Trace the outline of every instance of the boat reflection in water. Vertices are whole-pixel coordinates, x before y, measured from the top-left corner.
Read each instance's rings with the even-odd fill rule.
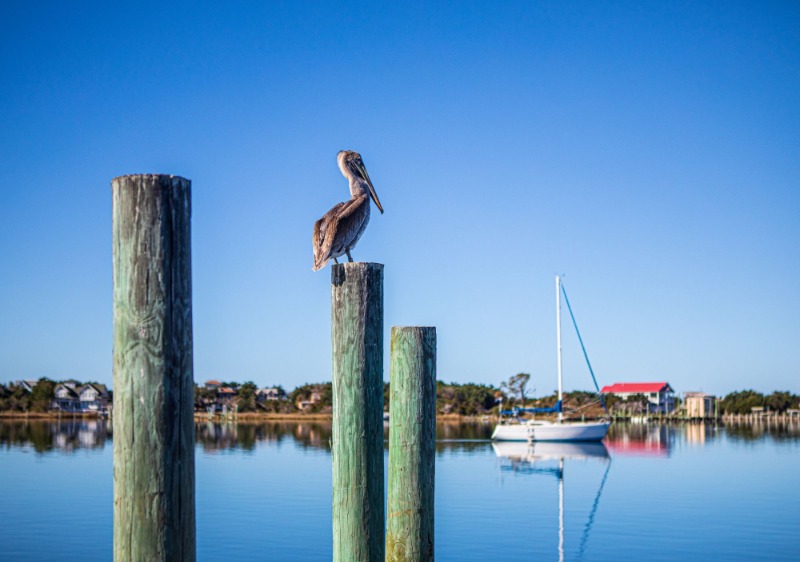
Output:
[[[491,443],[497,457],[511,460],[513,466],[521,468],[527,465],[532,465],[537,461],[570,459],[571,460],[583,460],[591,458],[608,459],[609,454],[604,442],[529,442],[500,441]]]
[[[549,474],[557,477],[559,489],[559,518],[558,561],[564,562],[564,473],[565,461],[596,459],[607,462],[606,467],[585,526],[580,545],[578,559],[582,558],[593,523],[611,463],[608,451],[603,442],[533,442],[529,443],[511,442],[493,442],[492,446],[498,458],[511,462],[501,466],[501,470],[509,470],[517,473],[532,474]]]

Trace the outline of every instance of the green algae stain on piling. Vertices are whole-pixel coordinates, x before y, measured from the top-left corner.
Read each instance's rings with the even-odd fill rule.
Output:
[[[331,266],[333,376],[332,380],[333,400],[332,443],[333,497],[333,561],[338,562],[383,562],[385,550],[383,434],[383,264],[351,262]]]
[[[390,562],[418,562],[434,560],[434,487],[436,388],[436,330],[432,327],[393,327],[391,334],[390,365],[390,428],[386,560]]]
[[[176,176],[162,175],[134,175],[115,178],[112,182],[114,336],[113,362],[114,368],[113,446],[114,458],[114,562],[163,561],[195,561],[194,437],[193,410],[192,309],[190,231],[191,206],[190,181]]]

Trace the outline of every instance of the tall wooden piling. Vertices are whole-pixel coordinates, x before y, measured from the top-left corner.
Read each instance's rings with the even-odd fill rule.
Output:
[[[390,432],[386,556],[387,562],[426,562],[434,560],[434,479],[436,400],[436,332],[434,327],[393,327],[391,334],[390,367]]]
[[[114,333],[113,361],[114,367],[113,441],[114,451],[114,562],[163,561],[195,561],[195,523],[192,323],[190,228],[190,181],[176,176],[162,175],[133,175],[115,178],[112,182]]]
[[[384,518],[383,407],[383,264],[353,262],[334,265],[331,272],[332,287],[333,413],[332,436],[333,492],[333,562],[384,562],[385,542]]]

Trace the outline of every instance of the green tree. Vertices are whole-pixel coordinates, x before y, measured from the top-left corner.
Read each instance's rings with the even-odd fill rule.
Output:
[[[599,402],[597,394],[592,392],[578,390],[567,392],[564,393],[564,403],[569,402],[571,406],[576,408],[581,407],[596,401]]]
[[[463,384],[453,383],[448,384],[437,380],[437,412],[444,414],[455,414],[467,416],[483,415],[491,411],[495,406],[495,396],[498,391],[494,387],[480,384],[470,383]]]
[[[603,398],[609,411],[612,411],[616,409],[617,405],[621,403],[622,401],[620,397],[614,394],[604,394]]]
[[[436,411],[443,414],[447,414],[451,413],[454,394],[454,390],[452,385],[448,385],[441,381],[437,381],[436,404]]]
[[[0,411],[8,410],[9,408],[8,404],[8,400],[11,394],[9,388],[4,385],[0,384]]]
[[[797,404],[797,397],[787,391],[775,391],[765,398],[765,405],[772,411],[783,413]]]
[[[305,402],[309,403],[304,410],[313,413],[330,411],[332,407],[332,383],[328,382],[324,383],[316,383],[306,384],[296,388],[290,393],[289,398],[292,403],[296,406],[301,402]]]
[[[253,381],[247,381],[240,386],[238,390],[238,399],[237,397],[238,410],[242,412],[251,412],[256,410],[256,394],[258,389],[256,385]]]
[[[531,375],[527,373],[519,373],[514,375],[501,385],[501,389],[505,390],[510,399],[519,400],[521,407],[525,407],[527,392],[527,386],[530,380]]]
[[[494,395],[495,389],[487,385],[471,383],[466,383],[457,388],[456,396],[457,400],[456,406],[457,412],[461,415],[467,415],[471,416],[480,415],[485,413],[493,408],[495,400]]]
[[[722,412],[726,414],[750,414],[753,407],[765,407],[765,401],[764,395],[751,389],[731,393],[725,396],[720,403]]]
[[[37,412],[44,412],[50,410],[55,396],[55,382],[46,378],[40,378],[36,385],[33,386],[30,398],[30,410]]]
[[[556,389],[550,395],[541,397],[535,400],[533,406],[539,408],[551,408],[555,406],[558,400],[558,394]]]
[[[29,411],[31,404],[31,395],[22,385],[14,385],[9,388],[9,392],[7,400],[8,409],[14,411]]]

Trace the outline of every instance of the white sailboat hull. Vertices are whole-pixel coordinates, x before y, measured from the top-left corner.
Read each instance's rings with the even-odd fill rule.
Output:
[[[529,423],[497,425],[492,436],[492,440],[503,441],[558,441],[562,442],[581,441],[601,441],[607,433],[610,426],[610,422],[566,422],[562,423],[538,422],[529,422]]]
[[[607,433],[610,425],[610,422],[569,422],[558,424],[552,424],[544,426],[533,426],[531,429],[531,441],[599,441],[603,439]]]
[[[496,426],[491,438],[491,439],[497,441],[528,441],[529,429],[528,424],[500,424]]]

